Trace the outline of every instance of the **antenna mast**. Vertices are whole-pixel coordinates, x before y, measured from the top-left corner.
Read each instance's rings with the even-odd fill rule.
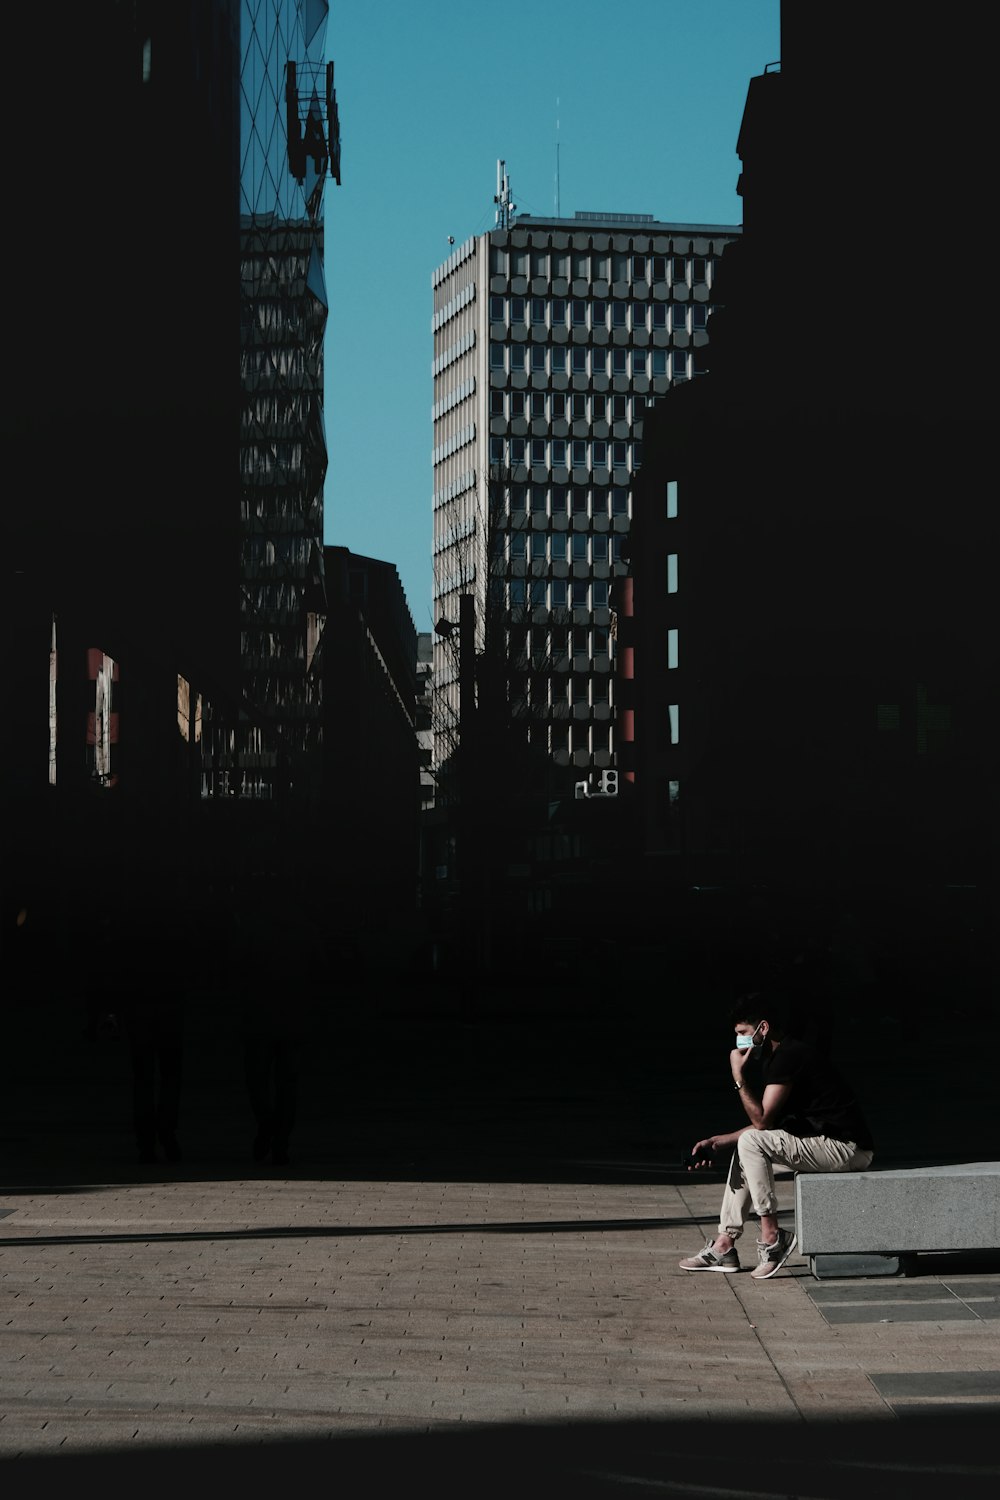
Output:
[[[511,227],[516,210],[516,205],[512,204],[509,180],[503,160],[497,160],[497,191],[493,200],[497,206],[495,228],[506,230]]]
[[[556,160],[555,183],[555,215],[557,218],[561,217],[560,204],[560,166],[559,155],[560,151],[559,136],[559,98],[557,97],[556,105],[557,107],[556,130]]]

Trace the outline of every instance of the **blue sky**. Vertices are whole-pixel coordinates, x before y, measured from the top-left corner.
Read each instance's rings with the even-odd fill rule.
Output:
[[[502,7],[479,0],[384,0],[375,6],[332,3],[326,53],[334,61],[342,140],[342,187],[327,183],[326,264],[330,304],[325,383],[329,466],[325,495],[325,540],[397,564],[417,630],[432,627],[431,529],[432,271],[449,254],[448,235],[458,242],[493,228],[496,160],[505,159],[515,204],[525,214],[554,214],[557,122],[562,216],[581,210],[654,214],[658,219],[733,224],[742,220],[735,146],[750,78],[779,57],[779,0],[645,0],[628,7],[597,0],[506,0]]]

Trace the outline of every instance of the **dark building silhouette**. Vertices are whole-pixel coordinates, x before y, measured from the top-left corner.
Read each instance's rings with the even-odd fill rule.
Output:
[[[719,262],[709,375],[667,395],[646,419],[644,466],[636,484],[630,572],[619,596],[619,761],[637,810],[639,866],[648,889],[655,869],[669,884],[714,881],[851,889],[920,883],[979,886],[990,877],[996,830],[995,718],[996,640],[990,571],[997,531],[982,485],[990,467],[992,424],[984,372],[990,312],[968,229],[986,178],[986,63],[963,50],[960,69],[942,60],[940,33],[927,22],[853,5],[782,8],[782,58],[751,81],[739,141],[745,231]]]
[[[329,649],[324,660],[324,816],[328,842],[324,850],[332,887],[331,919],[334,932],[364,941],[374,939],[386,956],[394,940],[411,941],[416,911],[421,790],[418,733],[417,635],[395,564],[352,553],[346,547],[330,546],[325,549]]]
[[[70,908],[118,880],[151,894],[163,889],[187,836],[175,816],[197,786],[197,766],[184,731],[189,702],[209,693],[218,704],[236,695],[238,658],[239,385],[238,154],[239,5],[234,2],[120,5],[101,1],[58,9],[57,36],[44,8],[17,6],[6,34],[14,75],[4,95],[7,189],[20,246],[5,302],[11,379],[0,406],[9,475],[4,517],[7,604],[16,723],[6,741],[5,774],[8,886],[62,894]]]

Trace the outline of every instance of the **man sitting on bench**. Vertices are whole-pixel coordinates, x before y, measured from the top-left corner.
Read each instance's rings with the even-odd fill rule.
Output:
[[[871,1134],[853,1092],[820,1052],[786,1033],[779,1006],[765,993],[753,992],[741,998],[731,1016],[737,1043],[730,1055],[732,1077],[750,1125],[698,1141],[691,1156],[694,1168],[709,1166],[716,1153],[734,1146],[716,1236],[700,1253],[679,1262],[686,1271],[738,1272],[741,1266],[735,1245],[752,1210],[759,1217],[758,1264],[750,1273],[756,1279],[768,1279],[778,1271],[795,1248],[797,1235],[778,1226],[773,1166],[784,1166],[796,1172],[843,1172],[867,1170],[874,1156]]]

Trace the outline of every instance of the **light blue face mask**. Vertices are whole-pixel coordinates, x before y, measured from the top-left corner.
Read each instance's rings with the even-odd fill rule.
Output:
[[[754,1039],[763,1023],[759,1023],[751,1035],[746,1035],[741,1033],[736,1035],[736,1046],[739,1051],[758,1050],[762,1043],[755,1043]]]

